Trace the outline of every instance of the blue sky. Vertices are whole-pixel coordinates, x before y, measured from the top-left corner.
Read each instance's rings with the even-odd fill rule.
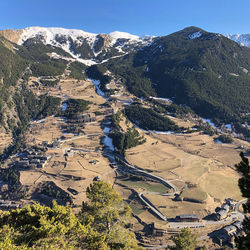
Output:
[[[108,33],[117,30],[127,32],[138,35],[166,35],[184,28],[188,26],[197,26],[208,31],[228,34],[241,33],[250,33],[250,0],[187,0],[66,0],[0,0],[0,29],[5,29],[10,28],[14,29],[23,28],[31,26],[58,27],[81,29],[89,32],[98,33]]]

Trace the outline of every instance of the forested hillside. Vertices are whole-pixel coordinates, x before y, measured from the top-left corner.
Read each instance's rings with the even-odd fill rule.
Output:
[[[213,120],[216,124],[229,123],[234,123],[238,130],[249,136],[249,133],[240,124],[249,121],[250,100],[249,96],[250,90],[250,48],[243,47],[221,35],[207,32],[195,27],[190,27],[165,37],[159,37],[151,44],[133,53],[120,58],[113,59],[106,63],[106,67],[127,86],[130,91],[140,97],[154,95],[152,96],[166,97],[172,99],[175,103],[188,105],[198,114],[202,116]]]
[[[5,149],[5,156],[16,151],[21,146],[19,138],[26,128],[31,119],[40,119],[50,115],[56,115],[60,110],[61,99],[46,95],[36,96],[28,87],[27,82],[30,76],[43,76],[50,77],[61,75],[64,71],[66,67],[66,61],[52,59],[46,54],[54,50],[50,46],[46,46],[39,43],[28,43],[24,46],[19,46],[9,41],[2,37],[0,37],[0,77],[1,81],[0,102],[0,115],[1,131],[5,133],[9,133],[13,135],[14,142],[10,147]],[[66,55],[66,52],[53,48],[59,53]],[[45,84],[41,79],[41,83]]]

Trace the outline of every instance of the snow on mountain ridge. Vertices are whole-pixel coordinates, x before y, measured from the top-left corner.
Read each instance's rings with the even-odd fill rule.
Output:
[[[86,32],[82,30],[74,29],[69,29],[50,27],[48,27],[50,28],[34,26],[36,27],[30,27],[23,29],[23,31],[19,39],[18,43],[19,45],[23,44],[26,40],[40,36],[44,38],[44,43],[54,45],[56,36],[59,35],[70,37],[75,41],[77,42],[81,38],[85,38],[93,45],[98,34]],[[138,41],[146,39],[144,37],[140,38],[139,36],[133,35],[129,33],[117,31],[115,31],[108,34],[110,37],[114,39],[113,44],[118,39],[126,39],[134,41]]]
[[[71,55],[74,59],[88,60],[88,64],[90,63],[89,60],[91,60],[91,63],[96,63],[96,59],[99,55],[103,53],[105,55],[111,48],[115,48],[117,50],[118,56],[121,56],[121,53],[125,55],[128,51],[148,44],[154,38],[149,36],[141,37],[124,32],[115,31],[108,34],[99,34],[89,33],[82,30],[72,29],[57,28],[35,27],[29,27],[24,29],[23,29],[18,41],[18,44],[21,45],[29,39],[37,38],[41,41],[46,45],[51,45],[62,49]],[[85,47],[84,43],[88,45],[90,50],[93,50],[82,54],[78,54],[82,49],[77,48]],[[114,53],[112,56],[116,56]]]
[[[18,43],[20,45],[28,39],[37,37],[37,35],[40,35],[44,37],[45,39],[45,43],[48,44],[52,43],[55,39],[56,35],[60,35],[69,36],[74,39],[77,39],[78,37],[91,38],[96,38],[97,34],[85,32],[85,31],[74,29],[54,28],[34,27],[30,27],[23,29],[23,32],[20,37]]]
[[[250,34],[236,34],[232,35],[230,34],[228,35],[224,35],[228,38],[238,43],[242,46],[250,47]]]
[[[134,40],[138,40],[139,42],[140,38],[141,37],[125,32],[115,31],[108,34],[113,38],[118,39],[125,39]]]

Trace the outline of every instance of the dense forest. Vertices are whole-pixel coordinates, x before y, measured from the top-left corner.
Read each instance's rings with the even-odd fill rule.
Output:
[[[125,113],[129,120],[139,127],[146,130],[167,131],[178,132],[182,132],[184,128],[178,127],[173,121],[168,118],[163,116],[157,112],[152,109],[141,107],[143,106],[137,105],[131,105],[125,109]]]
[[[68,99],[66,102],[67,106],[67,108],[63,113],[63,115],[69,119],[75,119],[79,113],[84,111],[88,110],[89,107],[87,106],[91,103],[90,102],[80,99]]]
[[[140,135],[138,131],[134,128],[130,128],[125,132],[116,131],[109,134],[109,137],[111,137],[113,141],[112,141],[114,146],[116,150],[119,154],[123,155],[125,154],[125,150],[136,146],[144,143],[147,140],[142,136]]]
[[[128,126],[128,121],[126,117],[125,118],[123,112],[120,111],[112,115],[112,119],[111,120],[113,128],[113,131],[108,136],[112,138],[112,142],[114,146],[116,151],[124,157],[126,149],[128,149],[144,143],[146,142],[146,140],[144,136],[139,133],[135,126],[132,127]],[[125,123],[127,127],[125,132],[120,125],[120,122],[125,119]]]
[[[70,72],[70,77],[75,78],[73,79],[84,80],[86,78],[85,75],[85,71],[87,67],[83,64],[79,62],[76,61],[71,63],[69,68]]]

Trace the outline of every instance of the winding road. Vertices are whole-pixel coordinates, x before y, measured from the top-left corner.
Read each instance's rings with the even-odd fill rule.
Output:
[[[120,160],[123,164],[123,166],[126,166],[130,172],[136,173],[147,177],[157,181],[161,183],[167,187],[172,189],[174,191],[166,193],[156,192],[151,192],[147,191],[141,192],[138,195],[142,202],[156,215],[161,219],[165,221],[167,221],[167,217],[166,217],[152,204],[144,197],[144,195],[149,194],[159,195],[164,196],[174,196],[178,191],[177,187],[170,182],[161,177],[158,176],[147,172],[147,171],[139,169],[139,168],[128,163],[124,158],[119,155],[115,153],[106,153],[107,156],[111,157],[112,161],[115,161],[114,156]]]
[[[107,157],[108,155],[112,161],[117,163],[117,157],[124,167],[125,166],[127,167],[122,170],[142,175],[157,181],[170,188],[174,191],[166,193],[144,191],[137,194],[140,199],[156,216],[165,221],[168,221],[167,217],[162,214],[151,202],[146,199],[144,195],[149,194],[159,195],[164,196],[173,196],[178,193],[177,187],[167,180],[163,178],[153,174],[149,173],[148,172],[130,164],[121,156],[113,152],[109,152],[111,153],[106,153]],[[210,221],[204,220],[200,222],[169,222],[168,224],[170,228],[174,228],[178,229],[188,227],[194,228],[198,228],[207,226],[212,225],[222,225],[231,223],[237,220],[243,221],[244,215],[239,211],[239,207],[247,201],[246,199],[240,201],[236,204],[236,208],[234,212],[229,213],[228,217],[226,219],[219,221]]]

